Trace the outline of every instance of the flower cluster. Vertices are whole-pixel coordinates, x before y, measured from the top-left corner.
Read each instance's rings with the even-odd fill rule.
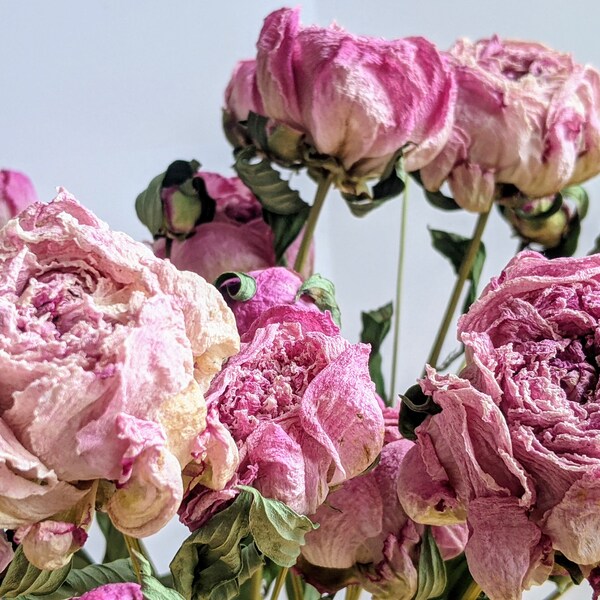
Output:
[[[298,10],[280,9],[267,16],[258,39],[256,58],[238,63],[225,93],[224,128],[236,151],[237,178],[204,171],[196,161],[175,161],[138,196],[135,210],[154,238],[147,245],[112,231],[61,187],[55,200],[42,205],[25,175],[0,170],[0,572],[0,595],[13,598],[53,594],[74,600],[205,600],[259,597],[272,583],[275,600],[287,577],[293,600],[350,587],[349,599],[366,590],[377,600],[471,600],[483,592],[488,600],[519,600],[524,590],[553,578],[564,585],[587,578],[600,598],[600,254],[571,259],[589,198],[577,185],[600,172],[600,73],[540,44],[492,39],[458,42],[446,53],[419,36],[389,41],[352,35],[339,27],[301,27]],[[408,172],[422,185],[433,204],[481,213],[472,241],[439,230],[434,245],[453,261],[459,276],[424,375],[396,407],[382,375],[382,343],[391,326],[391,304],[364,314],[360,344],[343,337],[333,283],[313,271],[311,241],[328,188],[332,183],[359,215],[402,192]],[[494,201],[525,244],[539,244],[547,253],[519,252],[474,302],[482,265],[481,234]],[[173,590],[158,579],[137,540],[161,529],[175,514],[192,531],[171,564]],[[466,359],[456,375],[435,364],[465,280],[473,285],[457,331]],[[69,570],[88,558],[82,550],[96,511],[115,563]],[[313,205],[306,203],[281,175],[284,168],[305,169],[318,185]],[[446,183],[452,199],[439,192]]]

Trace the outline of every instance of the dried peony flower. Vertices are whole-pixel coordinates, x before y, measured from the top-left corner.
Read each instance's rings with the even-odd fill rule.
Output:
[[[237,301],[225,295],[226,301],[232,310],[236,319],[238,331],[242,337],[257,318],[268,309],[278,305],[290,304],[308,310],[319,310],[311,299],[302,296],[298,297],[298,293],[303,283],[301,277],[295,272],[283,267],[273,267],[257,271],[252,271],[248,273],[256,281],[256,293],[251,299],[244,301]],[[235,290],[235,282],[223,284],[227,286],[233,285]]]
[[[79,597],[74,598],[70,600],[145,600],[140,586],[135,583],[117,583],[115,584],[109,584],[101,586],[90,591]]]
[[[325,504],[321,505],[311,519],[319,528],[307,534],[298,568],[307,581],[323,592],[332,593],[352,583],[359,584],[376,599],[411,600],[417,592],[420,546],[425,527],[410,520],[400,505],[397,489],[398,474],[404,457],[413,445],[411,441],[400,439],[397,426],[398,411],[390,408],[386,410],[386,441],[378,465],[369,473],[345,482],[340,488],[330,493]],[[467,536],[466,525],[430,527],[444,561],[454,557],[463,551]]]
[[[14,217],[21,212],[24,208],[37,201],[37,196],[32,183],[26,175],[20,172],[12,170],[0,170],[0,228],[10,219]]]
[[[415,430],[419,442],[407,455],[400,478],[401,500],[407,513],[421,522],[440,523],[466,519],[471,533],[465,550],[470,570],[491,600],[521,599],[522,590],[545,580],[551,572],[555,550],[587,571],[600,562],[599,517],[596,505],[600,496],[600,438],[598,422],[599,392],[600,255],[549,260],[536,253],[525,251],[512,260],[501,275],[492,281],[459,324],[459,334],[466,347],[467,365],[460,375],[440,375],[430,368],[421,388],[443,410],[427,419]]]
[[[192,442],[205,425],[204,393],[223,360],[237,350],[238,340],[233,316],[217,291],[196,275],[180,272],[165,261],[156,259],[148,248],[119,233],[113,233],[63,189],[49,205],[34,204],[0,231],[0,370],[2,377],[0,400],[0,528],[13,529],[29,560],[40,568],[59,568],[84,543],[96,504],[108,512],[116,527],[129,535],[141,537],[159,530],[177,510],[182,494],[181,466],[188,462]]]
[[[182,240],[173,240],[169,258],[177,268],[194,272],[212,282],[223,272],[232,271],[246,272],[274,266],[276,261],[273,245],[273,234],[271,229],[263,219],[261,205],[254,195],[237,177],[227,178],[215,173],[207,172],[198,172],[194,177],[203,179],[208,194],[216,203],[214,218],[209,222],[201,223],[194,228],[190,236]],[[163,259],[166,255],[164,239],[158,239],[154,245],[155,253]],[[287,258],[292,263],[297,252],[298,242],[288,248]],[[312,272],[312,259],[307,263],[306,272]]]
[[[421,171],[422,181],[428,190],[437,191],[446,179],[457,203],[468,210],[480,212],[486,210],[494,199],[496,183],[513,184],[525,196],[536,198],[554,195],[567,185],[583,182],[600,172],[600,75],[595,69],[575,63],[569,55],[557,52],[538,43],[504,40],[495,37],[474,42],[459,40],[448,53],[454,66],[458,90],[455,122],[451,137],[443,151]]]
[[[441,149],[448,137],[453,119],[455,88],[452,74],[433,44],[422,38],[387,41],[382,39],[353,36],[336,25],[324,28],[314,26],[302,28],[299,23],[299,10],[281,9],[267,16],[258,40],[256,64],[245,63],[234,72],[226,102],[235,118],[244,119],[243,111],[264,109],[263,115],[270,119],[272,125],[282,124],[303,136],[310,153],[335,158],[337,185],[354,190],[362,179],[380,176],[394,153],[405,146],[405,166],[408,171],[418,169],[429,162]],[[255,92],[252,72],[255,67],[259,98]]]
[[[300,514],[313,514],[333,487],[360,473],[369,466],[381,450],[384,431],[383,417],[368,370],[369,347],[363,344],[352,345],[340,336],[328,313],[308,311],[290,305],[274,307],[262,313],[245,334],[240,353],[230,359],[219,376],[215,378],[207,395],[208,411],[206,431],[198,438],[197,464],[191,463],[186,470],[189,482],[180,513],[181,520],[192,529],[198,528],[237,494],[237,484],[253,485],[266,497],[280,500]],[[213,460],[206,461],[202,453],[210,448]],[[218,491],[224,481],[228,482],[226,488]]]

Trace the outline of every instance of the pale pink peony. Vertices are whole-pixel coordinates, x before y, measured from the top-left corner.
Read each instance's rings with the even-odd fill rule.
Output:
[[[10,219],[19,214],[24,208],[37,201],[37,195],[30,179],[24,174],[20,172],[12,170],[0,170],[0,228]]]
[[[109,584],[101,586],[90,591],[79,597],[74,598],[70,600],[145,600],[140,586],[135,583],[117,583],[115,584]]]
[[[473,43],[467,40],[459,40],[450,51],[449,55],[454,67],[458,89],[455,124],[450,139],[442,152],[421,171],[422,181],[427,189],[435,191],[447,180],[454,198],[461,207],[474,211],[485,211],[494,198],[496,184],[511,184],[526,196],[536,198],[553,195],[568,185],[582,182],[600,172],[600,75],[595,69],[575,63],[570,55],[559,53],[538,43],[504,40],[494,37]]]
[[[405,166],[408,171],[418,169],[429,162],[441,149],[448,137],[453,119],[455,88],[452,74],[433,44],[422,38],[387,41],[382,39],[354,36],[335,25],[325,28],[315,26],[303,28],[299,23],[299,10],[281,9],[270,14],[266,19],[257,44],[256,79],[265,116],[303,134],[308,145],[313,146],[318,154],[333,157],[339,162],[338,184],[344,186],[350,181],[379,176],[395,152],[406,145]],[[246,71],[237,70],[230,88],[249,90],[252,70],[249,65]],[[259,106],[253,93],[253,102],[237,102],[238,106]],[[238,91],[238,97],[249,98],[247,90],[243,97]]]
[[[236,321],[239,334],[243,337],[245,333],[259,316],[268,309],[277,305],[290,304],[308,310],[320,311],[312,300],[303,296],[298,297],[298,293],[303,283],[301,277],[295,272],[283,267],[272,267],[258,271],[252,271],[248,273],[256,281],[256,293],[250,300],[242,301],[237,301],[225,295],[226,302],[233,311]],[[224,285],[233,285],[235,290],[235,281]]]
[[[408,453],[400,479],[401,498],[405,509],[416,520],[438,524],[467,518],[471,534],[465,550],[471,571],[491,600],[521,599],[522,590],[545,580],[551,572],[555,550],[583,568],[584,573],[600,562],[599,515],[597,507],[600,496],[600,391],[598,385],[600,345],[600,256],[548,260],[536,253],[524,251],[511,261],[499,278],[493,280],[459,324],[459,333],[467,351],[467,365],[460,375],[440,375],[430,368],[421,388],[443,409],[416,429],[418,444]]]
[[[195,176],[203,178],[208,195],[216,201],[214,220],[196,226],[191,236],[183,240],[173,240],[170,256],[170,260],[178,269],[195,272],[211,282],[224,272],[231,271],[247,272],[275,266],[274,240],[272,230],[263,219],[261,205],[249,189],[236,177],[227,178],[213,172],[200,172]],[[155,254],[161,258],[165,258],[165,239],[158,239],[154,245]],[[292,263],[297,252],[297,244],[292,244],[286,255],[288,262]],[[306,273],[312,272],[312,255],[306,267]]]
[[[305,578],[322,592],[334,592],[350,583],[357,583],[377,599],[411,600],[416,594],[418,582],[418,562],[421,540],[425,527],[410,520],[400,505],[397,489],[398,474],[404,457],[413,445],[411,441],[400,439],[398,432],[398,409],[385,409],[390,423],[386,430],[386,442],[378,465],[369,473],[346,482],[338,489],[332,492],[311,518],[320,527],[307,534],[298,568]],[[432,526],[432,533],[444,560],[455,557],[463,551],[467,536],[466,525],[456,525],[443,527]]]
[[[280,500],[300,514],[312,514],[325,499],[331,487],[359,474],[371,464],[382,448],[384,429],[383,417],[368,370],[369,347],[362,344],[352,345],[340,336],[328,313],[308,311],[290,305],[273,307],[262,313],[245,335],[240,353],[228,361],[220,375],[214,380],[207,396],[208,409],[207,430],[198,439],[197,464],[191,463],[186,471],[190,481],[180,513],[182,521],[195,530],[238,493],[237,484],[253,485],[266,497]],[[213,448],[212,456],[216,457],[215,445],[221,448],[221,461],[203,459],[203,450]],[[223,491],[218,491],[227,475],[231,478]]]
[[[237,350],[238,339],[233,316],[216,290],[197,275],[180,272],[167,262],[155,258],[150,250],[121,233],[113,233],[63,189],[49,205],[33,204],[0,231],[0,373],[0,465],[0,528],[16,529],[15,539],[20,541],[29,560],[40,568],[58,568],[84,543],[96,504],[108,512],[116,527],[129,535],[144,536],[159,530],[176,511],[182,496],[181,466],[188,462],[193,440],[205,426],[205,404],[203,395],[223,360]]]

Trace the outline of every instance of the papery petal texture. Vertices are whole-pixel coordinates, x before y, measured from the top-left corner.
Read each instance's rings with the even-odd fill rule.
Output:
[[[237,494],[236,485],[254,485],[263,495],[282,501],[300,514],[312,514],[325,499],[331,487],[359,474],[373,462],[382,447],[384,431],[383,415],[368,373],[368,347],[362,344],[352,345],[341,337],[329,314],[306,310],[293,305],[280,305],[264,311],[245,334],[240,353],[230,358],[220,375],[216,377],[207,396],[210,414],[218,415],[219,421],[228,431],[239,451],[239,462],[225,490],[215,491],[203,483],[202,467],[214,473],[215,465],[203,464],[201,457],[185,469],[193,485],[188,485],[180,514],[183,521],[194,530]]]
[[[435,191],[447,180],[457,204],[469,210],[479,212],[486,210],[494,199],[496,184],[511,184],[528,197],[539,198],[555,194],[564,187],[585,181],[600,172],[600,74],[593,68],[577,64],[570,56],[536,43],[492,38],[474,42],[459,40],[451,49],[447,56],[454,70],[458,89],[455,124],[450,139],[442,152],[423,168],[421,175],[426,188]]]
[[[306,143],[314,147],[317,153],[336,158],[350,179],[379,176],[393,154],[406,145],[406,169],[419,169],[438,153],[448,137],[453,118],[455,88],[452,73],[434,46],[422,37],[389,41],[352,35],[335,25],[325,28],[300,26],[299,10],[281,9],[270,14],[266,19],[257,43],[256,80],[265,117],[304,134]],[[239,84],[229,84],[235,90]]]
[[[24,209],[31,204],[38,201],[37,194],[31,181],[27,175],[18,171],[4,169],[0,171],[0,228],[10,219],[16,216]]]
[[[193,442],[205,426],[206,408],[203,395],[225,358],[238,349],[234,318],[219,293],[196,274],[183,273],[125,235],[112,232],[63,189],[50,205],[34,204],[6,225],[0,234],[0,369],[3,378],[0,393],[0,524],[5,528],[16,528],[28,558],[40,568],[58,568],[82,544],[93,515],[97,482],[113,494],[102,498],[117,527],[131,535],[142,536],[159,530],[175,513],[183,493],[181,467],[190,460]]]
[[[491,600],[517,598],[531,585],[541,583],[551,574],[556,550],[587,572],[600,561],[600,547],[597,541],[597,517],[600,446],[598,411],[600,288],[600,256],[549,260],[534,252],[522,252],[486,287],[479,299],[459,321],[459,334],[466,348],[466,366],[459,376],[440,375],[430,368],[420,386],[442,410],[416,429],[418,443],[408,454],[400,476],[402,505],[414,519],[434,523],[466,519],[470,532],[466,553],[471,571]]]

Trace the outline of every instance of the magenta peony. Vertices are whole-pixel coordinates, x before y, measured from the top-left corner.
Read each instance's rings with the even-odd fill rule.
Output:
[[[555,194],[567,185],[583,182],[600,172],[600,74],[591,67],[578,65],[569,55],[559,53],[537,43],[502,40],[495,37],[473,43],[466,40],[459,40],[448,53],[455,70],[458,91],[455,122],[451,137],[443,151],[420,172],[425,188],[435,191],[447,180],[456,201],[461,207],[474,211],[485,211],[494,198],[496,184],[511,184],[526,196],[537,198]]]
[[[226,296],[226,301],[234,313],[239,334],[243,336],[257,318],[268,309],[278,305],[290,304],[308,310],[320,311],[311,299],[304,296],[297,297],[303,282],[300,276],[293,271],[282,267],[273,267],[258,271],[252,271],[248,273],[256,281],[256,294],[248,301],[237,301]]]
[[[397,489],[399,470],[405,455],[413,445],[411,441],[400,439],[398,431],[398,411],[386,408],[386,442],[378,465],[369,473],[346,482],[338,489],[332,492],[311,518],[320,528],[308,533],[298,567],[306,579],[321,591],[331,593],[346,585],[356,582],[378,599],[411,600],[417,592],[420,543],[425,527],[410,520],[400,505]],[[455,557],[463,550],[467,535],[466,525],[456,525],[444,527],[432,526],[432,533],[444,560]]]
[[[430,369],[421,387],[442,410],[417,427],[418,444],[408,453],[400,479],[401,498],[406,511],[415,519],[433,524],[467,519],[471,533],[465,550],[471,571],[491,600],[520,599],[522,590],[545,580],[552,570],[554,550],[583,567],[584,573],[600,562],[599,517],[597,505],[600,494],[600,445],[598,372],[600,308],[600,255],[576,258],[548,260],[534,252],[523,252],[510,262],[502,274],[490,283],[459,325],[459,334],[466,347],[467,364],[460,376],[440,375]]]
[[[237,350],[238,339],[233,316],[217,291],[195,274],[182,273],[166,262],[155,258],[149,249],[123,234],[114,233],[64,191],[49,205],[34,204],[8,223],[0,233],[0,371],[2,375],[0,399],[0,528],[13,529],[29,560],[40,568],[58,568],[84,543],[95,505],[108,512],[118,529],[133,536],[144,536],[159,530],[176,511],[182,496],[181,466],[189,461],[192,442],[205,425],[204,393],[223,360]]]
[[[312,514],[325,499],[331,487],[359,474],[371,464],[382,448],[384,429],[383,417],[368,370],[369,347],[362,344],[352,345],[340,336],[328,313],[303,310],[295,306],[276,306],[262,313],[245,335],[240,353],[228,361],[220,375],[215,378],[207,395],[208,410],[207,429],[198,440],[197,461],[186,468],[189,483],[180,514],[182,521],[192,529],[198,528],[237,493],[237,484],[253,485],[266,497],[280,500],[300,514]],[[204,461],[204,453],[209,450],[213,459]],[[229,477],[226,489],[218,491]]]
[[[337,184],[342,186],[369,177],[378,177],[394,154],[408,143],[405,154],[407,171],[417,169],[428,163],[441,149],[448,137],[453,119],[455,88],[451,72],[434,46],[422,38],[387,41],[379,39],[353,36],[337,26],[302,28],[299,23],[299,10],[281,9],[270,14],[266,19],[257,44],[256,81],[265,116],[304,135],[305,141],[316,153],[335,158],[339,164]],[[227,101],[239,118],[243,118],[243,109],[260,110],[260,105],[252,84],[252,62],[239,67],[234,74]]]
[[[115,584],[109,584],[101,586],[90,591],[79,597],[70,600],[144,600],[144,596],[139,585],[135,583],[117,583]]]
[[[37,196],[32,183],[26,175],[20,172],[11,170],[0,170],[0,228],[10,219],[14,217],[21,212],[24,208],[37,201]]]

